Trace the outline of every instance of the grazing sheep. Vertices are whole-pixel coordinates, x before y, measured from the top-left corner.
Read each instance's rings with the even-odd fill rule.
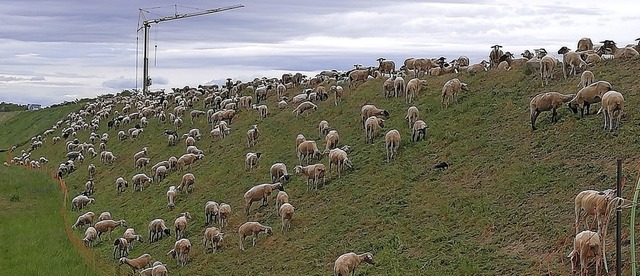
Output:
[[[287,104],[286,100],[282,99],[284,100],[282,100],[277,103],[277,107],[282,110],[283,109],[287,108],[288,104]]]
[[[302,134],[298,134],[296,137],[296,153],[298,148],[298,147],[302,142],[306,141],[306,139],[304,135]]]
[[[318,163],[313,165],[303,166],[297,165],[294,169],[297,174],[303,174],[307,177],[306,180],[307,191],[308,193],[310,186],[312,190],[317,192],[318,184],[319,180],[322,178],[324,186],[325,182],[325,174],[326,168],[324,164]]]
[[[86,205],[96,202],[94,198],[90,198],[84,195],[78,195],[72,199],[72,211],[78,211],[82,210]]]
[[[191,164],[196,163],[194,162],[201,159],[205,156],[202,154],[193,154],[187,153],[178,158],[175,164],[176,165],[171,168],[176,168],[182,171],[185,167],[190,168]],[[169,160],[170,164],[171,162],[171,157]]]
[[[178,191],[182,191],[183,190],[188,194],[190,190],[192,191],[195,184],[195,176],[191,173],[187,173],[182,176],[181,184],[180,182],[179,186],[175,189]]]
[[[163,235],[170,236],[170,229],[165,225],[165,221],[162,219],[154,219],[149,223],[148,228],[149,234],[149,238],[148,238],[150,243],[157,241],[163,237]]]
[[[134,154],[133,158],[134,162],[134,165],[136,165],[138,159],[140,158],[147,157],[148,152],[148,148],[147,147],[143,147],[142,150]]]
[[[413,78],[407,82],[405,90],[405,95],[406,103],[409,104],[413,102],[414,98],[417,98],[418,92],[426,85],[427,81],[425,80],[421,80],[417,78]]]
[[[466,83],[462,83],[457,77],[446,82],[443,86],[441,95],[442,99],[441,105],[443,108],[447,108],[449,104],[450,100],[452,102],[456,102],[455,98],[456,94],[460,92],[461,90],[468,91],[468,88]]]
[[[615,128],[619,128],[622,115],[624,108],[624,98],[622,94],[616,91],[607,91],[602,97],[602,104],[598,114],[602,112],[604,113],[604,129],[606,130],[608,124],[610,132]],[[614,117],[618,117],[617,118],[616,126],[614,128],[613,121]]]
[[[365,131],[366,139],[367,143],[373,143],[374,136],[375,136],[377,132],[383,128],[384,128],[384,119],[376,117],[377,116],[370,116],[365,122]]]
[[[330,129],[329,127],[329,123],[325,120],[321,120],[318,127],[319,129],[319,137],[322,138],[326,136]]]
[[[317,143],[314,141],[302,141],[297,147],[297,155],[299,163],[299,165],[303,165],[302,161],[304,160],[306,165],[307,164],[308,164],[310,156],[312,158],[320,159],[322,155],[317,146]]]
[[[325,137],[326,142],[325,151],[330,150],[337,147],[340,140],[340,137],[337,131],[336,130],[332,130],[328,132],[328,133]]]
[[[387,99],[393,95],[391,94],[394,94],[395,87],[394,86],[394,78],[392,77],[390,77],[384,81],[382,87],[383,85],[383,94],[385,99]]]
[[[256,145],[260,134],[258,129],[258,125],[252,125],[252,126],[247,132],[247,148],[249,148]]]
[[[185,144],[187,147],[190,146],[195,146],[196,142],[196,139],[193,137],[189,136],[185,138]]]
[[[286,231],[290,230],[291,226],[291,221],[294,214],[294,207],[289,203],[285,203],[280,206],[278,213],[281,218],[281,231]]]
[[[363,130],[365,127],[365,122],[369,117],[374,116],[384,116],[382,117],[387,118],[391,115],[390,114],[387,110],[382,109],[378,109],[375,105],[370,104],[366,104],[361,107],[361,119]]]
[[[417,142],[426,138],[427,126],[427,124],[422,120],[418,120],[413,124],[412,133],[412,140],[413,142]]]
[[[581,74],[581,78],[580,81],[578,85],[579,88],[583,88],[588,86],[595,81],[595,77],[592,71],[588,70],[586,70]]]
[[[85,184],[85,194],[88,195],[92,195],[95,191],[95,185],[93,181],[93,179],[89,179]]]
[[[132,192],[136,191],[139,189],[142,193],[144,186],[145,183],[149,183],[153,180],[145,174],[144,173],[140,173],[135,175],[132,178],[132,182],[133,188]]]
[[[251,107],[255,110],[257,110],[260,115],[260,118],[263,119],[267,117],[268,113],[268,108],[267,106],[263,104],[264,105],[255,105],[255,104]]]
[[[576,94],[569,94],[565,95],[558,92],[545,92],[537,95],[533,97],[530,103],[530,117],[532,130],[536,130],[535,123],[540,113],[544,111],[552,110],[552,115],[551,119],[552,123],[557,122],[557,109],[574,98]]]
[[[153,175],[153,181],[161,182],[166,178],[168,171],[168,170],[166,166],[160,166],[155,169],[155,170]]]
[[[285,183],[289,182],[290,176],[287,171],[287,166],[283,163],[274,163],[270,168],[270,175],[272,183],[280,182]]]
[[[342,172],[345,166],[352,168],[353,166],[345,150],[338,148],[334,149],[333,149],[328,153],[329,161],[329,172],[331,175],[331,169],[332,165],[336,165],[336,172],[340,178],[341,174],[341,170]]]
[[[218,218],[219,206],[217,202],[213,201],[207,201],[205,205],[204,212],[205,210],[205,215],[206,225],[208,225],[218,220]]]
[[[330,89],[331,92],[334,92],[334,103],[336,107],[341,101],[344,93],[344,90],[342,86],[338,85],[334,86],[331,86]]]
[[[252,171],[253,169],[257,167],[257,163],[262,153],[258,152],[250,152],[245,155],[245,169]]]
[[[334,267],[334,276],[342,276],[355,275],[355,271],[358,266],[363,262],[371,264],[375,264],[372,253],[364,253],[358,255],[352,252],[346,253],[338,257],[335,262]]]
[[[291,112],[296,115],[296,118],[307,110],[317,110],[318,106],[313,103],[309,101],[306,101],[301,103]]]
[[[255,246],[259,233],[263,232],[266,234],[272,234],[272,228],[268,226],[263,225],[258,222],[246,222],[239,227],[238,232],[240,236],[240,249],[244,251],[244,247],[243,242],[248,236],[252,236],[252,242],[253,246]]]
[[[116,252],[119,252],[119,258],[125,257],[129,255],[129,244],[126,239],[122,238],[117,238],[114,242],[113,255],[113,259],[116,259]]]
[[[93,178],[95,177],[96,169],[96,168],[94,164],[90,164],[88,167],[88,170],[89,178]]]
[[[112,152],[108,151],[102,151],[100,155],[101,155],[101,163],[106,163],[111,165],[117,159],[113,154]]]
[[[563,54],[563,60],[562,65],[563,75],[566,80],[567,76],[567,70],[566,72],[567,67],[571,67],[569,73],[575,76],[577,72],[577,68],[587,67],[587,63],[584,61],[579,53],[570,51],[570,49],[565,46],[558,50],[558,54]]]
[[[124,220],[115,221],[113,220],[104,220],[96,223],[95,223],[94,227],[97,231],[98,237],[101,241],[101,237],[102,233],[108,232],[109,234],[109,240],[111,240],[111,232],[116,228],[120,226],[125,227],[126,227],[126,221]]]
[[[413,106],[410,106],[407,111],[407,115],[405,116],[405,120],[407,120],[409,124],[409,128],[411,128],[415,122],[416,121],[418,120],[419,116],[419,111],[417,107]]]
[[[99,221],[108,220],[112,219],[112,216],[110,212],[106,211],[105,211],[100,214],[98,219]]]
[[[192,219],[189,212],[184,212],[186,213],[182,213],[175,219],[174,224],[176,239],[177,240],[186,237],[186,233],[185,233],[187,225],[188,220]]]
[[[124,178],[120,177],[118,178],[117,178],[115,182],[117,191],[118,195],[119,194],[127,187],[128,187],[128,183]]]
[[[92,226],[94,219],[95,215],[93,212],[89,211],[89,212],[79,216],[76,221],[72,226],[73,229],[76,229],[78,227],[82,227],[85,225],[87,225]]]
[[[385,136],[385,147],[387,155],[387,162],[390,163],[390,160],[395,158],[396,156],[400,141],[400,135],[398,131],[394,129],[388,131]]]
[[[602,231],[606,228],[606,217],[610,202],[615,198],[616,189],[608,189],[603,191],[587,190],[580,192],[575,198],[575,218],[576,216],[575,224],[576,234],[579,232],[580,221],[584,215],[584,217],[594,216],[594,222],[597,221],[598,233],[606,233]]]
[[[146,167],[149,163],[150,162],[150,158],[149,158],[142,157],[137,160],[136,159],[135,166],[137,170],[138,168],[138,170],[146,168]]]
[[[587,114],[589,114],[589,108],[591,104],[601,102],[602,96],[607,92],[613,89],[612,85],[608,82],[604,81],[598,81],[584,88],[580,89],[572,100],[567,103],[568,107],[576,114],[580,108],[581,118],[584,117],[585,109]]]
[[[144,254],[134,259],[128,259],[130,258],[123,257],[119,259],[119,263],[120,265],[125,264],[129,265],[132,269],[134,275],[136,271],[141,270],[146,267],[150,265],[152,260],[151,256],[148,254]]]
[[[142,243],[143,243],[143,237],[140,235],[136,234],[135,230],[132,228],[127,228],[123,234],[123,238],[128,242],[131,249],[133,249],[134,245],[134,241],[136,241]]]
[[[575,235],[573,249],[567,257],[570,258],[572,267],[571,270],[571,275],[575,275],[576,268],[579,260],[581,269],[579,275],[588,275],[588,259],[593,256],[595,257],[595,265],[596,275],[600,275],[601,264],[606,263],[606,258],[604,254],[604,244],[601,240],[601,237],[599,233],[586,230]]]
[[[540,61],[540,70],[542,85],[543,87],[546,83],[548,86],[548,81],[553,78],[553,70],[555,67],[557,63],[556,59],[550,56],[544,56]]]
[[[210,227],[205,229],[203,237],[203,243],[205,250],[205,254],[210,248],[214,254],[220,246],[221,248],[221,244],[223,241],[224,233],[220,232],[220,229],[216,227]],[[211,249],[209,246],[207,245],[211,245]]]
[[[257,201],[262,200],[262,207],[267,206],[268,198],[271,194],[273,190],[278,190],[283,191],[284,187],[282,183],[275,183],[271,184],[267,183],[265,184],[260,184],[255,186],[251,188],[244,194],[245,208],[245,215],[248,216],[250,208],[253,202]]]
[[[177,195],[176,187],[174,186],[170,186],[168,189],[167,193],[166,191],[166,197],[168,202],[167,207],[168,207],[170,211],[171,209],[172,211],[175,206],[175,199]]]
[[[203,151],[199,149],[195,146],[188,146],[187,149],[187,153],[198,154],[204,154],[204,151]]]
[[[289,198],[288,194],[284,191],[279,191],[277,195],[276,194],[275,207],[275,212],[279,214],[278,212],[281,205],[289,202]]]
[[[220,228],[224,228],[225,225],[228,225],[228,220],[231,214],[232,211],[231,206],[225,203],[221,203],[219,207],[219,210],[218,215],[220,224]]]
[[[357,88],[359,82],[360,82],[364,83],[369,76],[372,75],[372,70],[369,68],[365,69],[360,69],[352,70],[348,75],[349,90],[352,91],[356,88]]]
[[[92,246],[93,240],[94,242],[97,238],[97,232],[95,228],[90,226],[85,230],[85,234],[83,240],[82,240],[85,246],[88,247]]]

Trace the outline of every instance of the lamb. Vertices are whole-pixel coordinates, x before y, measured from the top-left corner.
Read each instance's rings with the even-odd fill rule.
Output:
[[[363,262],[371,264],[375,264],[372,254],[368,252],[358,255],[353,252],[349,252],[351,253],[346,253],[338,257],[335,262],[334,267],[334,276],[342,276],[355,275],[355,271],[358,266]]]
[[[208,225],[218,220],[219,206],[217,202],[213,201],[207,201],[205,205],[204,212],[205,210],[205,215],[206,225]]]
[[[136,271],[141,270],[146,267],[150,265],[152,260],[151,256],[148,254],[143,254],[137,258],[133,259],[128,259],[130,258],[123,257],[119,259],[119,263],[120,265],[125,264],[129,265],[135,275]]]
[[[299,165],[302,165],[302,161],[304,160],[307,165],[310,157],[318,159],[322,158],[321,157],[321,153],[319,150],[315,141],[302,141],[297,147],[297,155],[299,163]]]
[[[604,93],[614,89],[609,82],[603,81],[598,81],[584,88],[580,89],[572,100],[567,103],[568,107],[576,114],[578,111],[578,107],[580,110],[581,118],[584,117],[584,110],[589,115],[589,108],[591,104],[600,102]]]
[[[290,175],[288,174],[286,165],[283,163],[274,163],[270,168],[270,175],[272,183],[280,182],[285,183],[286,183],[290,180]]]
[[[330,91],[334,92],[334,103],[336,107],[341,101],[344,93],[344,90],[342,86],[338,85],[334,86],[332,86],[330,87]]]
[[[138,187],[141,192],[143,191],[144,184],[152,181],[152,179],[145,174],[144,173],[141,173],[137,174],[132,177],[132,182],[133,188],[132,192],[137,191],[138,189]]]
[[[414,122],[412,130],[412,140],[413,142],[417,142],[426,138],[427,126],[427,125],[423,120],[419,120],[415,122]]]
[[[101,163],[113,164],[113,163],[116,159],[112,152],[108,151],[102,151],[101,154]]]
[[[128,188],[128,183],[124,178],[120,177],[118,178],[117,178],[115,182],[117,191],[118,194],[122,192],[127,186]]]
[[[558,92],[545,92],[537,95],[533,97],[530,103],[530,117],[532,130],[536,130],[535,123],[540,113],[544,111],[552,110],[552,117],[551,119],[552,123],[557,122],[557,109],[574,98],[576,94],[569,94],[565,95]]]
[[[146,168],[146,167],[149,163],[150,162],[150,158],[142,157],[138,159],[137,159],[135,163],[135,164],[136,169],[142,169]]]
[[[325,174],[326,168],[324,164],[318,163],[313,165],[303,166],[297,165],[294,169],[297,174],[303,174],[307,177],[306,181],[307,191],[309,191],[309,188],[317,192],[318,184],[319,180],[322,178],[324,186],[325,182]]]
[[[563,69],[563,75],[566,80],[567,76],[567,72],[566,70],[568,66],[572,69],[568,73],[574,75],[577,73],[577,68],[587,67],[587,63],[583,60],[579,53],[575,52],[571,52],[570,49],[564,46],[557,53],[563,55],[563,63],[562,61]]]
[[[262,153],[258,152],[250,152],[245,155],[245,169],[252,171],[256,166],[257,168],[257,163]]]
[[[499,62],[500,57],[504,54],[502,50],[499,49],[503,47],[500,45],[495,45],[491,47],[493,49],[492,50],[489,55],[490,63],[490,68],[496,68]]]
[[[136,241],[142,243],[143,243],[143,237],[140,235],[136,234],[135,230],[132,228],[127,228],[123,234],[123,238],[128,242],[131,249],[133,249],[134,245],[134,241]]]
[[[174,186],[170,186],[168,189],[167,193],[166,191],[166,197],[168,202],[167,207],[168,207],[170,211],[171,209],[172,211],[175,206],[175,199],[177,195],[176,187]]]
[[[360,114],[362,118],[362,128],[366,127],[365,126],[365,122],[369,117],[374,116],[382,116],[386,118],[390,117],[389,116],[389,112],[386,110],[377,108],[375,105],[369,104],[365,104],[367,105],[363,105],[360,109]]]
[[[384,119],[376,117],[377,116],[370,116],[365,122],[365,129],[366,141],[369,143],[373,143],[373,141],[374,137],[378,130],[384,128]]]
[[[259,137],[259,134],[258,125],[252,125],[252,126],[247,132],[247,148],[249,148],[256,145]]]
[[[260,118],[263,119],[267,117],[268,113],[268,108],[267,106],[263,104],[264,105],[255,105],[255,104],[251,107],[255,110],[257,110],[260,115]]]
[[[332,164],[336,166],[336,172],[339,178],[341,176],[341,172],[345,166],[352,168],[353,166],[349,158],[348,157],[347,152],[342,149],[337,148],[330,150],[330,151],[328,155],[329,157],[329,173],[331,173]]]
[[[119,254],[119,258],[125,257],[129,255],[129,244],[126,239],[122,238],[117,238],[114,242],[113,255],[113,259],[116,259],[116,253],[118,250]]]
[[[402,91],[403,93],[406,89],[406,85],[405,80],[401,77],[399,76],[395,78],[394,82],[393,80],[394,92],[394,97],[397,98]]]
[[[575,275],[576,268],[579,260],[581,268],[579,275],[588,275],[588,261],[589,257],[595,256],[595,265],[596,275],[600,275],[600,267],[603,263],[606,263],[606,259],[604,249],[604,244],[602,241],[599,233],[586,230],[578,233],[574,239],[574,248],[567,257],[570,258],[572,267],[571,270],[571,275]]]
[[[153,181],[161,182],[166,178],[167,174],[168,171],[166,166],[160,166],[156,168],[153,175]]]
[[[294,214],[294,207],[289,203],[285,203],[280,206],[279,211],[279,215],[281,218],[281,231],[286,231],[290,230],[291,226],[291,221]]]
[[[94,219],[95,215],[93,212],[89,211],[89,212],[79,216],[76,221],[72,227],[74,229],[76,229],[78,227],[82,227],[85,225],[87,225],[92,226]]]
[[[186,167],[190,168],[191,164],[195,163],[196,160],[200,160],[205,156],[202,154],[191,154],[187,153],[178,158],[176,162],[176,167],[181,170],[182,170]],[[171,162],[171,158],[169,161]]]
[[[549,79],[553,78],[553,70],[555,67],[557,63],[556,59],[550,56],[544,56],[540,61],[540,70],[542,85],[543,86],[548,83]]]
[[[220,228],[224,228],[224,226],[228,224],[228,219],[230,216],[232,211],[230,205],[229,205],[225,203],[221,203],[219,207],[218,217],[219,217],[220,224]]]
[[[87,169],[88,169],[89,178],[93,178],[95,177],[96,169],[95,165],[94,164],[90,164]]]
[[[597,221],[598,233],[605,233],[606,229],[606,218],[610,203],[615,197],[616,189],[608,189],[603,191],[587,190],[580,192],[575,198],[575,215],[576,219],[575,222],[576,234],[578,233],[581,220],[584,215],[586,221],[586,216],[594,216],[594,222]]]
[[[111,232],[116,228],[119,226],[125,227],[126,225],[126,221],[124,220],[115,221],[113,220],[104,220],[96,223],[95,222],[94,228],[97,230],[98,238],[102,239],[101,238],[102,233],[108,232],[109,234],[109,240],[111,240]]]
[[[82,240],[85,246],[88,247],[92,246],[93,240],[94,242],[97,238],[97,232],[95,228],[90,226],[85,230],[85,234],[83,240]]]
[[[604,129],[606,130],[609,124],[609,131],[611,131],[615,128],[619,128],[622,115],[624,107],[624,98],[622,94],[616,91],[607,91],[602,97],[602,105],[598,113],[598,114],[604,111]],[[616,127],[614,127],[613,122],[614,117],[617,117]]]
[[[413,124],[418,120],[419,116],[419,111],[417,107],[413,106],[410,106],[407,111],[407,115],[405,116],[405,120],[407,120],[409,124],[409,128],[412,128]]]
[[[422,87],[426,85],[427,80],[421,80],[417,78],[413,78],[407,82],[405,90],[405,95],[406,103],[409,104],[413,102],[414,98],[417,98],[418,93],[421,89]]]
[[[216,252],[219,247],[220,247],[223,240],[224,233],[220,232],[220,229],[216,227],[210,227],[205,229],[203,240],[203,244],[205,249],[205,254],[210,248],[208,247],[209,243],[211,246],[212,252]]]
[[[149,238],[148,238],[150,243],[157,241],[161,238],[164,236],[162,235],[170,236],[170,229],[165,225],[165,221],[162,219],[154,219],[149,223],[148,228],[149,234]]]
[[[289,198],[288,194],[284,191],[279,191],[277,195],[276,194],[275,210],[277,214],[279,210],[279,209],[282,204],[287,203],[289,202]]]
[[[187,173],[182,176],[182,179],[180,185],[175,189],[178,191],[184,190],[188,195],[189,191],[189,190],[193,190],[193,186],[195,185],[195,176],[191,173]]]
[[[78,211],[82,210],[86,205],[96,202],[94,198],[90,198],[84,195],[78,195],[72,199],[72,211]]]
[[[308,110],[317,110],[318,106],[313,103],[309,101],[306,101],[301,103],[291,112],[297,116],[295,117],[297,117],[303,113]]]
[[[177,240],[185,237],[186,235],[185,230],[186,232],[187,223],[191,218],[189,211],[184,213],[182,213],[175,219],[174,224],[176,239]]]
[[[95,191],[95,185],[93,181],[93,179],[89,179],[85,184],[85,194],[88,195],[92,195]]]
[[[238,232],[240,236],[240,248],[243,252],[245,250],[244,247],[243,242],[248,236],[252,236],[252,242],[253,246],[255,246],[259,233],[263,232],[266,234],[272,234],[272,228],[268,226],[263,225],[258,222],[246,222],[239,227]]]
[[[449,104],[450,101],[455,103],[455,98],[456,94],[460,92],[461,90],[468,91],[468,88],[466,83],[462,83],[458,78],[453,78],[446,82],[443,86],[441,95],[442,99],[441,105],[445,108],[447,108]]]
[[[329,123],[325,120],[321,120],[318,127],[319,129],[319,137],[321,138],[326,136],[330,129],[329,127]]]
[[[400,141],[400,135],[398,131],[394,129],[388,131],[385,136],[385,147],[387,154],[387,162],[390,163],[390,160],[395,158],[396,156]]]
[[[108,220],[112,219],[111,213],[107,211],[105,211],[101,213],[98,219],[99,221]]]
[[[587,86],[588,86],[595,81],[595,77],[592,71],[588,70],[585,70],[581,75],[581,79],[578,85],[579,88],[583,88]]]
[[[260,184],[255,186],[250,189],[244,194],[245,208],[245,213],[248,217],[250,208],[253,202],[257,201],[262,200],[262,207],[267,206],[268,201],[268,197],[271,195],[272,191],[277,189],[284,192],[284,187],[282,183],[275,183],[271,184],[268,183],[264,184]]]

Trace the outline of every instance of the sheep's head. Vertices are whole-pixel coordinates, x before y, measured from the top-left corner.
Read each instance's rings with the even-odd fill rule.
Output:
[[[290,180],[291,175],[287,174],[286,174],[282,176],[281,175],[280,180],[286,183],[288,183]]]
[[[364,253],[364,261],[370,264],[375,264],[375,261],[372,254],[368,252],[366,253]]]
[[[119,259],[119,265],[125,264],[127,260],[127,258],[125,257],[123,257]]]
[[[576,102],[572,100],[567,103],[567,107],[571,109],[574,114],[577,114],[578,110],[577,108],[578,106],[577,102]]]
[[[260,158],[262,154],[261,152],[256,152],[255,154],[257,158]]]
[[[564,54],[570,52],[570,49],[568,47],[564,46],[562,47],[558,50],[558,54]]]
[[[170,229],[169,228],[165,228],[163,231],[163,232],[166,236],[170,236],[171,234],[170,233]]]
[[[264,232],[267,234],[271,234],[273,233],[272,228],[273,227],[265,226],[264,228]]]
[[[469,91],[468,86],[466,83],[461,83],[461,89],[465,91]]]

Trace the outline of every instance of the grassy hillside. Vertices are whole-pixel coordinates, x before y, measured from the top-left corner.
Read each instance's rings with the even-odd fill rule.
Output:
[[[336,257],[345,252],[372,252],[377,262],[376,266],[362,265],[357,274],[376,275],[457,275],[461,274],[520,275],[568,273],[570,267],[566,256],[570,251],[573,228],[573,198],[580,190],[613,188],[615,181],[615,159],[623,157],[627,185],[635,180],[639,146],[636,126],[640,120],[633,108],[638,105],[638,60],[625,61],[615,60],[597,64],[592,70],[598,80],[607,80],[625,95],[627,110],[620,130],[613,132],[602,131],[602,116],[592,115],[580,119],[565,108],[559,109],[560,121],[552,125],[547,112],[538,117],[538,131],[531,132],[528,107],[531,96],[546,91],[576,93],[578,78],[553,80],[548,87],[541,88],[539,79],[516,70],[505,72],[492,71],[474,76],[463,74],[458,77],[469,85],[471,91],[462,93],[457,103],[444,110],[440,107],[440,87],[453,76],[429,77],[415,104],[429,127],[427,141],[410,143],[410,130],[403,119],[408,106],[403,99],[384,100],[381,80],[371,80],[348,92],[342,104],[334,108],[332,101],[321,102],[317,111],[297,119],[291,113],[292,107],[282,111],[276,109],[274,97],[269,97],[270,116],[261,121],[255,111],[241,111],[233,122],[231,135],[223,141],[213,141],[206,135],[211,128],[202,117],[192,126],[187,118],[179,134],[197,126],[205,135],[197,145],[207,156],[188,170],[196,176],[195,192],[188,195],[180,194],[174,211],[167,210],[165,195],[168,186],[178,184],[183,172],[174,172],[160,184],[153,184],[142,192],[117,194],[113,183],[119,175],[129,180],[136,172],[132,155],[146,145],[152,164],[185,153],[184,143],[168,148],[163,130],[172,128],[153,119],[138,141],[117,141],[117,129],[107,131],[105,120],[98,131],[110,133],[108,147],[118,158],[114,165],[101,165],[98,158],[88,158],[66,181],[71,195],[81,192],[88,177],[86,167],[91,162],[97,166],[95,203],[87,208],[97,213],[107,210],[147,238],[147,223],[154,218],[164,218],[170,226],[178,212],[188,211],[195,215],[188,228],[188,234],[193,246],[190,263],[184,268],[179,268],[165,254],[174,244],[174,236],[152,244],[144,243],[131,251],[132,258],[147,253],[167,264],[174,275],[250,275],[329,275]],[[282,233],[270,199],[268,208],[259,208],[254,204],[248,219],[243,215],[243,193],[255,184],[269,182],[268,168],[275,162],[285,162],[291,173],[297,161],[294,149],[296,135],[300,133],[324,146],[318,135],[317,124],[324,119],[341,134],[340,145],[354,146],[349,155],[356,167],[339,178],[333,175],[317,194],[305,192],[302,176],[297,176],[285,187],[296,210],[291,232]],[[398,159],[389,164],[385,162],[383,134],[378,136],[374,144],[366,144],[360,124],[360,107],[365,103],[372,103],[391,112],[383,130],[398,129],[402,136]],[[234,211],[228,227],[222,252],[203,255],[204,203],[209,200],[229,203]],[[243,252],[238,249],[237,227],[248,220],[258,221],[274,228],[274,235],[259,237],[256,247]],[[46,144],[33,154],[47,156],[55,167],[64,160],[64,144]],[[245,134],[251,124],[259,124],[261,135],[256,148],[247,149]],[[257,170],[249,172],[244,169],[244,156],[249,151],[263,152]],[[108,259],[112,251],[111,242],[105,240],[94,248]],[[444,172],[432,171],[432,165],[445,160],[452,166]],[[608,239],[609,265],[613,266],[613,234]],[[633,187],[626,185],[622,196],[631,198]],[[80,141],[88,141],[89,131],[79,131]],[[628,246],[624,251],[625,263],[629,263]],[[114,236],[120,236],[125,229],[116,229]],[[319,162],[329,165],[326,157]],[[86,211],[68,214],[72,217]]]

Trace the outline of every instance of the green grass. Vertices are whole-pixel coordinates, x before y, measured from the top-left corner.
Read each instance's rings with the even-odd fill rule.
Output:
[[[381,92],[382,80],[367,81],[355,91],[347,91],[343,103],[335,108],[332,101],[319,103],[319,110],[296,119],[291,113],[292,107],[282,111],[276,109],[273,95],[268,100],[270,116],[261,121],[255,111],[241,111],[234,120],[231,135],[223,141],[211,141],[207,134],[210,127],[202,117],[192,126],[187,118],[179,133],[185,133],[192,127],[198,127],[205,136],[196,144],[207,156],[188,170],[196,176],[195,192],[189,195],[179,194],[174,211],[167,210],[165,195],[168,186],[178,184],[183,172],[172,173],[160,184],[153,184],[143,192],[116,194],[114,182],[119,175],[129,180],[134,175],[133,154],[146,145],[152,165],[171,156],[179,157],[185,150],[184,142],[168,148],[163,130],[172,128],[153,119],[138,141],[117,141],[117,129],[107,131],[105,119],[96,133],[109,132],[111,139],[106,147],[118,157],[114,165],[101,165],[98,158],[89,158],[66,180],[70,196],[81,192],[88,177],[86,167],[91,162],[97,166],[95,203],[87,208],[97,213],[107,210],[147,238],[147,223],[154,218],[164,218],[170,226],[178,212],[189,211],[195,215],[187,230],[193,246],[190,263],[184,268],[179,268],[165,254],[174,244],[174,236],[152,244],[144,243],[131,251],[132,258],[148,252],[156,259],[168,264],[173,275],[291,275],[329,275],[336,257],[346,252],[374,252],[376,266],[363,265],[357,269],[360,275],[503,275],[567,274],[570,265],[565,257],[570,251],[573,228],[573,198],[580,190],[613,187],[615,183],[615,160],[624,156],[625,180],[628,184],[636,178],[635,167],[639,160],[637,126],[640,115],[632,110],[638,105],[638,62],[614,60],[597,64],[592,70],[598,80],[607,80],[625,96],[627,106],[621,129],[615,132],[602,131],[602,116],[590,115],[581,119],[565,108],[559,109],[560,121],[551,125],[548,112],[538,118],[537,131],[531,132],[528,105],[531,97],[546,90],[575,94],[578,78],[552,80],[548,87],[542,88],[538,79],[516,70],[505,72],[492,71],[474,76],[457,76],[471,88],[445,111],[440,106],[440,87],[453,76],[428,77],[427,87],[420,92],[416,104],[429,127],[427,141],[410,143],[410,132],[404,119],[407,106],[402,99],[385,100]],[[353,151],[349,155],[356,167],[339,178],[332,176],[316,195],[306,192],[302,177],[297,176],[285,187],[296,210],[290,233],[282,233],[270,199],[268,208],[259,208],[254,204],[248,219],[272,226],[276,232],[270,236],[260,236],[257,246],[242,253],[238,248],[237,228],[247,220],[243,211],[243,193],[255,184],[269,182],[268,170],[272,163],[285,162],[291,173],[297,161],[294,149],[296,135],[300,133],[324,146],[324,141],[318,139],[317,124],[326,119],[341,135],[340,145],[353,145]],[[359,112],[363,103],[372,103],[391,112],[383,130],[398,129],[402,137],[398,158],[389,165],[385,161],[383,134],[377,137],[374,144],[365,144]],[[234,211],[227,229],[223,249],[218,254],[203,254],[201,238],[204,228],[203,206],[207,200],[230,203]],[[64,143],[46,145],[33,152],[34,156],[47,156],[54,168],[64,159]],[[259,124],[261,135],[256,148],[247,149],[245,134],[251,124]],[[244,155],[249,151],[263,152],[256,171],[244,171]],[[94,249],[105,258],[112,258],[111,241],[103,241]],[[440,173],[430,168],[440,161],[448,161],[452,166]],[[607,248],[611,268],[613,253],[613,235],[609,235]],[[7,128],[23,125],[21,113]],[[633,188],[626,184],[622,195],[630,199]],[[89,131],[78,131],[78,139],[88,141]],[[70,219],[87,211],[69,213]],[[628,260],[629,247],[625,247],[623,257]],[[120,236],[125,229],[116,229],[114,236]],[[50,126],[37,129],[39,134]],[[195,106],[202,111],[202,102]],[[321,162],[328,165],[326,157]]]

